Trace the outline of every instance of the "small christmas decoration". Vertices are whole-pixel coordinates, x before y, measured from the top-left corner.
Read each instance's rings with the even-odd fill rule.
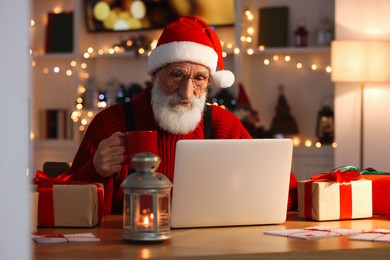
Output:
[[[279,89],[280,90],[280,94],[278,98],[278,103],[276,109],[276,114],[272,121],[270,132],[271,135],[275,137],[276,136],[280,135],[285,136],[297,135],[299,133],[298,126],[294,118],[291,114],[290,108],[288,104],[287,100],[284,94],[283,93],[283,86],[280,86]]]

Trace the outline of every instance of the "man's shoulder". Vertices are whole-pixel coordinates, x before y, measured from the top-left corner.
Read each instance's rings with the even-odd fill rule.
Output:
[[[212,116],[213,134],[216,139],[223,139],[250,138],[249,134],[236,115],[230,111],[221,107],[215,105],[211,105],[212,111]]]
[[[211,106],[212,114],[212,118],[213,122],[219,122],[219,124],[229,124],[234,123],[232,124],[241,123],[237,116],[233,113],[227,109],[224,108],[216,105],[209,105]]]
[[[205,106],[210,106],[211,110],[212,110],[213,116],[214,118],[214,114],[216,117],[221,116],[234,116],[235,118],[235,115],[230,111],[229,110],[222,107],[216,105],[210,104],[211,105],[207,105]]]
[[[95,119],[100,120],[107,120],[107,118],[115,118],[118,116],[120,117],[124,115],[124,104],[122,103],[118,103],[109,106],[100,111],[96,114]]]
[[[113,104],[105,108],[99,112],[99,114],[104,113],[102,114],[106,113],[110,113],[115,112],[119,110],[122,110],[124,107],[124,103],[117,103]]]

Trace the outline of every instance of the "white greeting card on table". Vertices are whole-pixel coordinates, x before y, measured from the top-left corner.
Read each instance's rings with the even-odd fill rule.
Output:
[[[349,237],[349,240],[360,240],[367,241],[390,242],[390,230],[388,229],[377,229],[370,231],[366,232],[353,236]]]
[[[298,238],[307,240],[314,239],[325,238],[339,236],[344,236],[349,235],[358,234],[362,232],[361,230],[357,230],[345,229],[338,228],[326,226],[314,226],[312,227],[308,227],[300,229],[273,230],[265,231],[264,234],[271,235],[282,236],[294,238]]]
[[[33,235],[32,237],[35,242],[40,243],[56,243],[77,242],[100,242],[100,239],[95,236],[94,234],[90,233],[79,233],[75,234],[53,234],[37,235]]]

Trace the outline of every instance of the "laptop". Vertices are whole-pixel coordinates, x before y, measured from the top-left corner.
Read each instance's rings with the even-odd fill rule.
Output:
[[[179,228],[210,227],[275,224],[285,223],[286,218],[293,145],[291,139],[221,139],[217,140],[181,140],[177,142],[172,197],[171,228]]]

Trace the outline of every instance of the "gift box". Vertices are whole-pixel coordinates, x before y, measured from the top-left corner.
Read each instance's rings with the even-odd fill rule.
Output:
[[[362,170],[362,178],[367,179],[372,181],[372,186],[373,214],[390,214],[390,172],[381,172],[368,169]]]
[[[91,183],[75,181],[70,180],[70,175],[66,174],[61,175],[54,179],[47,176],[45,173],[38,171],[34,181],[34,189],[38,190],[39,194],[38,203],[38,227],[91,227],[95,226],[103,221],[104,213],[104,205],[103,184]]]
[[[298,181],[298,216],[302,218],[311,219],[320,221],[365,218],[372,217],[372,182],[361,178],[360,172],[349,172],[346,175],[339,170],[328,174],[321,174],[312,177],[312,180]]]

